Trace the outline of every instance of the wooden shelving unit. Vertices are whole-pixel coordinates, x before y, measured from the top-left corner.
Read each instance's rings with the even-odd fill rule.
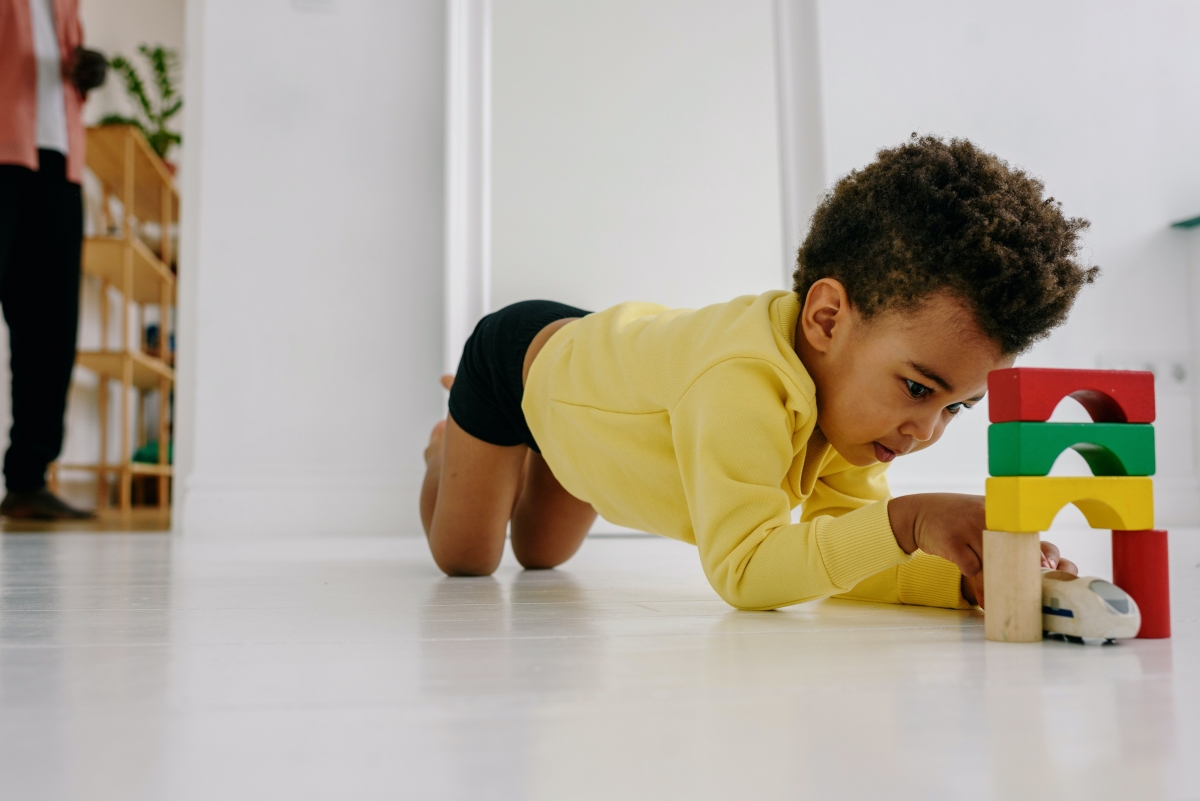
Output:
[[[116,479],[118,509],[127,513],[133,506],[133,478],[140,476],[157,477],[157,506],[168,509],[171,477],[171,397],[174,380],[174,356],[171,347],[176,288],[172,226],[178,219],[178,197],[171,173],[135,126],[104,126],[87,130],[87,166],[100,182],[103,199],[103,227],[106,235],[86,239],[83,252],[83,273],[101,282],[101,341],[99,350],[79,350],[76,363],[99,376],[100,456],[96,464],[55,464],[50,471],[52,487],[64,471],[93,472],[97,478],[97,506],[100,511],[110,507],[110,480]],[[146,443],[145,414],[150,393],[157,391],[158,464],[133,462],[133,449]],[[113,381],[120,384],[119,461],[109,464],[109,386]],[[110,300],[114,291],[120,296],[120,342],[109,343]],[[145,308],[158,308],[158,343],[152,349],[145,340]],[[149,245],[141,237],[148,222],[158,227],[158,237]],[[119,225],[113,213],[113,198],[120,203]],[[135,320],[137,335],[130,332]]]

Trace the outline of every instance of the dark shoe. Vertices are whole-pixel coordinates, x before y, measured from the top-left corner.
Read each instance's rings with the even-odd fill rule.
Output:
[[[88,520],[96,517],[93,513],[72,507],[57,497],[46,488],[34,491],[9,491],[0,505],[0,515],[13,519],[42,520]]]

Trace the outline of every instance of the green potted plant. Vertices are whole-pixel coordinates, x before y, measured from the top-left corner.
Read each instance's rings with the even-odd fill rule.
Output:
[[[169,128],[169,122],[182,108],[183,101],[177,90],[178,72],[178,56],[176,50],[159,46],[152,48],[144,44],[137,48],[151,69],[156,98],[152,101],[140,73],[131,61],[118,54],[110,60],[110,66],[121,78],[127,94],[135,107],[135,116],[108,114],[100,120],[100,125],[134,125],[142,131],[151,147],[166,163],[171,172],[175,173],[175,165],[165,159],[172,146],[181,144],[181,135]]]

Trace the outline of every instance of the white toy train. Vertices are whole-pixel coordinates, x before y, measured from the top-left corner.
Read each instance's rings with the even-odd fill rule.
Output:
[[[1137,636],[1141,623],[1140,612],[1136,603],[1126,592],[1110,582],[1094,577],[1079,577],[1060,571],[1044,569],[1042,575],[1043,628],[1046,637],[1080,643],[1110,643],[1119,638],[1130,638]]]

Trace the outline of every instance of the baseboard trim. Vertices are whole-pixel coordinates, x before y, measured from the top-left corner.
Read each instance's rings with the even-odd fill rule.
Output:
[[[350,474],[213,477],[193,475],[187,482],[182,519],[182,533],[188,536],[335,536],[418,535],[420,531],[418,498],[423,472],[415,471],[410,473],[354,475]]]

